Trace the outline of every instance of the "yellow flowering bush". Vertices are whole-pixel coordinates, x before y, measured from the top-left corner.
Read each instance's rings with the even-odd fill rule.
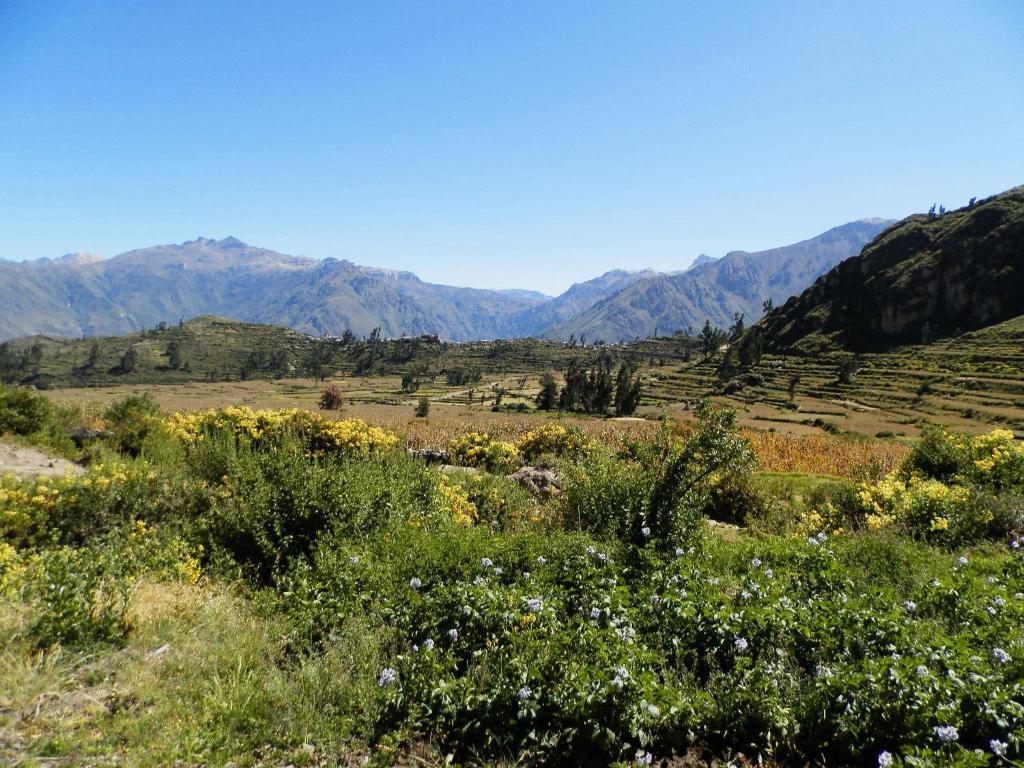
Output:
[[[590,440],[577,428],[568,428],[558,423],[546,423],[527,433],[518,443],[518,448],[526,461],[531,463],[541,456],[547,454],[562,457],[576,458],[586,453],[590,447]]]
[[[225,409],[172,414],[167,418],[168,429],[187,444],[194,444],[207,439],[213,434],[226,432],[238,439],[245,439],[257,445],[267,442],[277,442],[286,434],[296,434],[303,440],[311,454],[316,456],[343,455],[367,457],[392,449],[398,444],[398,438],[393,433],[371,426],[358,419],[336,420],[321,414],[301,409],[257,410],[247,407],[230,407]]]
[[[969,484],[990,489],[998,493],[1024,491],[1024,445],[1014,439],[1014,434],[1010,430],[998,429],[979,436],[951,433],[941,428],[933,427],[925,430],[920,441],[906,461],[901,471],[904,477],[926,477],[956,484]]]
[[[453,522],[463,525],[471,525],[478,521],[478,511],[476,506],[472,503],[466,490],[460,485],[451,481],[447,475],[437,474],[436,490],[443,510]]]
[[[482,468],[493,473],[509,473],[520,467],[520,458],[519,451],[515,445],[494,439],[487,433],[470,432],[452,441],[449,447],[454,463],[464,466]]]
[[[11,597],[23,584],[26,571],[26,565],[18,550],[6,542],[0,541],[0,597]]]

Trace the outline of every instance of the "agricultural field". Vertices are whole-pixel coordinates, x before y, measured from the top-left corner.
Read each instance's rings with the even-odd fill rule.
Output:
[[[1009,765],[1020,759],[1024,729],[1024,558],[1024,450],[1009,429],[970,434],[929,426],[920,438],[864,438],[844,433],[771,431],[742,426],[725,399],[692,402],[680,418],[612,419],[491,409],[446,386],[428,390],[430,414],[419,419],[396,378],[340,377],[342,413],[314,408],[325,383],[293,380],[179,384],[132,396],[117,387],[41,392],[0,388],[0,428],[7,442],[59,455],[85,468],[73,474],[6,475],[0,483],[0,762],[17,765],[576,765]],[[445,454],[441,465],[413,452],[425,448]],[[509,476],[525,464],[530,483]]]

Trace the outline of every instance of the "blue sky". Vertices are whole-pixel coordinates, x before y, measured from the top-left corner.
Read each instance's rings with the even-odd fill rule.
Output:
[[[552,293],[611,268],[682,269],[698,254],[757,249],[794,242],[850,220],[870,216],[899,217],[939,202],[952,207],[1024,182],[1024,3],[1017,0],[795,2],[436,2],[351,4],[306,2],[4,2],[0,2],[0,258],[19,259],[82,251],[111,255],[144,245],[230,235],[279,251],[410,270],[431,281],[474,286],[534,288]]]

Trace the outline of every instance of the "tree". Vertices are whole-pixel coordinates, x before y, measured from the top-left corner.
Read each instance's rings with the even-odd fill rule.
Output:
[[[425,418],[429,415],[430,407],[430,400],[425,396],[421,396],[417,402],[414,413],[417,418]]]
[[[616,379],[615,404],[615,411],[617,416],[627,416],[634,414],[640,401],[642,390],[641,381],[639,375],[635,375],[634,370],[627,363],[622,363],[619,368]]]
[[[123,373],[129,373],[134,372],[137,368],[139,360],[139,356],[138,352],[134,346],[130,346],[121,357],[120,366],[120,371]]]
[[[587,386],[587,371],[575,360],[571,360],[564,374],[565,383],[559,395],[558,406],[561,410],[574,411],[581,409]]]
[[[741,368],[748,368],[759,364],[761,360],[763,347],[763,340],[760,328],[756,326],[751,328],[742,335],[737,345],[737,355],[739,364]]]
[[[791,403],[794,400],[797,386],[798,386],[802,378],[797,374],[792,374],[789,379],[787,390],[788,394],[788,398]]]
[[[762,305],[762,309],[765,315],[769,313],[774,309],[774,304],[771,298],[768,298],[763,301]]]
[[[717,345],[717,329],[712,326],[710,320],[706,320],[699,337],[701,342],[702,352],[705,359],[709,359],[712,355]]]
[[[730,347],[726,352],[716,372],[717,377],[720,382],[724,383],[735,377],[738,372],[737,360],[735,351]]]
[[[838,379],[841,384],[852,384],[854,378],[859,368],[859,358],[854,355],[843,360],[840,364],[838,374]]]
[[[541,388],[536,399],[536,405],[539,410],[549,411],[555,408],[558,403],[558,387],[554,375],[550,372],[544,374],[540,381]]]
[[[403,392],[410,393],[418,389],[419,384],[414,375],[410,371],[403,374],[401,381],[401,391]]]
[[[745,329],[745,325],[744,323],[745,317],[744,313],[734,313],[734,321],[728,332],[728,339],[731,343],[737,341],[744,333]]]
[[[288,351],[282,347],[274,352],[272,358],[272,367],[274,371],[275,378],[280,379],[286,377],[290,371],[291,366],[289,362]]]
[[[101,351],[98,342],[94,341],[91,346],[86,364],[87,369],[94,369],[99,366],[101,358]]]
[[[330,367],[334,359],[334,350],[328,340],[316,340],[313,345],[305,360],[305,367],[309,375],[322,381],[326,379],[330,371]]]
[[[179,341],[175,339],[169,342],[167,350],[168,363],[171,368],[175,370],[180,370],[183,366],[183,359],[181,351],[181,346]]]

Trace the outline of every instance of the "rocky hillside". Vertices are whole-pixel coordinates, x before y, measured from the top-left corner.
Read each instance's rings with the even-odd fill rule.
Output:
[[[830,230],[816,237],[791,245],[759,252],[734,251],[717,260],[698,259],[698,264],[685,272],[653,275],[634,282],[565,322],[548,329],[545,334],[553,338],[567,338],[570,334],[614,342],[661,333],[669,333],[689,327],[697,329],[707,320],[721,327],[729,326],[736,312],[744,313],[748,321],[760,318],[765,299],[779,303],[807,287],[817,277],[839,262],[855,254],[891,222],[877,218],[850,223]]]
[[[346,261],[299,258],[248,245],[232,237],[219,240],[203,239],[133,251],[106,260],[64,259],[0,264],[0,339],[39,333],[68,336],[117,335],[168,322],[211,314],[264,323],[275,323],[313,334],[340,334],[347,329],[364,336],[380,325],[384,335],[435,333],[456,340],[510,336],[518,332],[513,320],[520,314],[543,301],[535,296],[428,284],[411,273],[361,267]]]
[[[845,261],[818,279],[812,286],[765,317],[762,324],[768,349],[814,353],[839,346],[854,351],[882,350],[903,344],[926,342],[967,332],[1024,314],[1024,185],[949,213],[912,216],[885,230],[856,257]]]

